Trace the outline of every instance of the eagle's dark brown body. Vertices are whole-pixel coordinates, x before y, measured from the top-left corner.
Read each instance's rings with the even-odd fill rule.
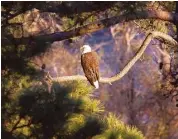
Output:
[[[81,59],[81,64],[86,77],[92,86],[94,86],[94,82],[97,81],[99,81],[99,62],[98,57],[96,52],[87,52],[89,53],[82,54]]]

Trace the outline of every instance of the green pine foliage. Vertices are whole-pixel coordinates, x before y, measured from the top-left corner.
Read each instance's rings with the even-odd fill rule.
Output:
[[[78,81],[62,84],[56,82],[52,85],[51,89],[51,93],[48,93],[48,89],[45,86],[37,84],[38,85],[32,85],[22,89],[18,97],[18,103],[14,103],[14,107],[18,108],[14,114],[9,120],[7,117],[4,119],[7,123],[7,126],[4,130],[7,132],[13,132],[13,137],[18,138],[59,138],[70,139],[75,138],[79,139],[92,138],[101,138],[108,139],[112,138],[117,139],[121,138],[125,139],[129,138],[138,139],[144,138],[143,137],[142,133],[135,128],[126,125],[117,119],[112,113],[107,116],[103,116],[104,107],[100,101],[92,98],[92,88],[85,83]],[[24,83],[26,78],[22,78],[22,80]]]
[[[102,133],[102,134],[96,136],[92,139],[143,139],[144,137],[142,133],[135,127],[132,127],[128,125],[125,125],[122,121],[118,120],[116,116],[114,114],[110,113],[109,112],[108,116],[106,116],[103,120],[105,127]]]

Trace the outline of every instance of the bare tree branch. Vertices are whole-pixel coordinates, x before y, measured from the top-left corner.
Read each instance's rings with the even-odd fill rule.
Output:
[[[103,83],[111,83],[117,81],[123,77],[132,67],[136,62],[142,55],[149,44],[153,38],[161,38],[167,41],[171,44],[177,46],[178,46],[178,44],[173,38],[166,34],[159,32],[152,32],[148,34],[142,44],[140,48],[135,55],[126,65],[122,71],[114,76],[109,78],[103,77],[100,78],[100,82]],[[77,80],[87,80],[85,76],[79,75],[75,75],[73,76],[67,76],[52,78],[51,76],[50,79],[52,81],[61,82]]]
[[[45,35],[33,36],[29,37],[34,39],[34,41],[44,41],[44,40],[48,42],[60,41],[63,40],[78,36],[84,35],[85,34],[90,33],[109,27],[118,23],[127,22],[132,20],[143,19],[160,19],[165,21],[169,21],[175,24],[175,25],[178,24],[178,14],[176,13],[170,13],[165,11],[157,10],[147,10],[145,11],[139,11],[132,14],[125,14],[118,16],[113,17],[102,20],[92,23],[79,27],[75,29],[63,32],[58,32],[50,34]],[[15,40],[21,43],[22,43],[28,39],[30,38],[28,37],[24,37],[22,38],[18,38]]]
[[[20,123],[21,120],[21,116],[12,128],[10,132],[12,133],[15,129],[16,130],[17,125]]]

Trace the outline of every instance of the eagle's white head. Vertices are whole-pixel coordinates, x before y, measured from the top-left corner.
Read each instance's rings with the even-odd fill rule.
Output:
[[[79,49],[81,50],[81,54],[85,54],[86,53],[91,52],[91,47],[88,45],[84,45]]]

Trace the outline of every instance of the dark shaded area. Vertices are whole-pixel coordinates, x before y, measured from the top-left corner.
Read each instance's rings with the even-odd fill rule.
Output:
[[[2,26],[6,26],[8,25],[7,20],[12,18],[19,14],[23,13],[34,8],[38,9],[42,12],[52,12],[60,14],[58,15],[61,16],[74,16],[75,14],[79,14],[85,12],[99,11],[103,11],[113,6],[116,2],[91,2],[93,1],[85,2],[69,2],[71,1],[65,2],[60,2],[62,1],[56,2],[37,2],[29,1],[21,2],[23,1],[17,2],[2,1],[1,4],[7,10],[2,12],[2,19],[6,17],[9,17],[3,20],[5,21],[2,21]],[[12,11],[13,9],[14,14],[11,14],[10,11]]]
[[[116,2],[112,1],[105,2],[93,1],[85,1],[87,2],[83,1],[78,1],[77,3],[72,1],[67,1],[69,2],[49,2],[49,4],[47,8],[47,9],[41,10],[44,11],[53,12],[57,13],[61,16],[69,16],[73,17],[76,14],[80,14],[84,12],[101,11],[103,11],[113,6]]]
[[[13,137],[12,133],[8,132],[2,127],[1,128],[1,138],[8,139],[15,139],[17,138]]]
[[[86,137],[91,137],[101,133],[102,132],[102,128],[104,128],[104,125],[101,121],[100,122],[98,118],[94,117],[92,117],[92,116],[88,118],[83,128],[82,128],[76,132],[72,138],[82,139]]]
[[[66,134],[65,132],[65,128],[64,128],[67,121],[73,114],[78,114],[83,113],[87,114],[86,110],[81,109],[81,105],[84,103],[82,97],[78,99],[73,99],[69,96],[73,88],[67,87],[63,87],[59,84],[57,83],[53,83],[52,88],[51,87],[52,91],[50,95],[47,90],[43,87],[37,86],[35,86],[31,88],[27,88],[20,97],[19,99],[18,106],[20,109],[16,110],[15,113],[19,113],[19,119],[11,130],[10,132],[3,130],[2,131],[2,137],[11,138],[16,138],[13,136],[13,132],[19,128],[26,127],[30,128],[31,132],[29,137],[32,138],[41,138],[48,139],[54,137],[52,136],[57,136],[60,138],[64,137],[67,138],[72,139],[73,137],[78,138],[85,138],[93,136],[100,133],[104,126],[99,120],[96,116],[88,115],[89,116],[86,120],[86,122],[84,126],[79,129],[76,133],[70,133]],[[22,119],[28,116],[30,119],[27,124],[25,124],[20,126],[18,125],[21,119]],[[23,135],[18,135],[17,138],[26,138],[26,135],[21,134]],[[4,117],[6,115],[2,115],[4,119],[8,118],[9,117]]]
[[[63,127],[68,117],[72,112],[73,111],[79,111],[78,107],[80,104],[80,99],[79,101],[71,100],[68,96],[71,91],[69,88],[65,88],[55,83],[52,87],[53,92],[50,94],[45,90],[40,90],[31,92],[30,93],[28,89],[26,94],[25,92],[23,96],[22,95],[19,101],[19,106],[21,107],[20,111],[20,115],[21,117],[30,116],[33,124],[41,125],[38,130],[40,130],[37,134],[33,133],[31,134],[37,138],[38,138],[42,137],[47,139],[53,137],[59,129]],[[57,127],[57,128],[54,127],[58,126]]]

